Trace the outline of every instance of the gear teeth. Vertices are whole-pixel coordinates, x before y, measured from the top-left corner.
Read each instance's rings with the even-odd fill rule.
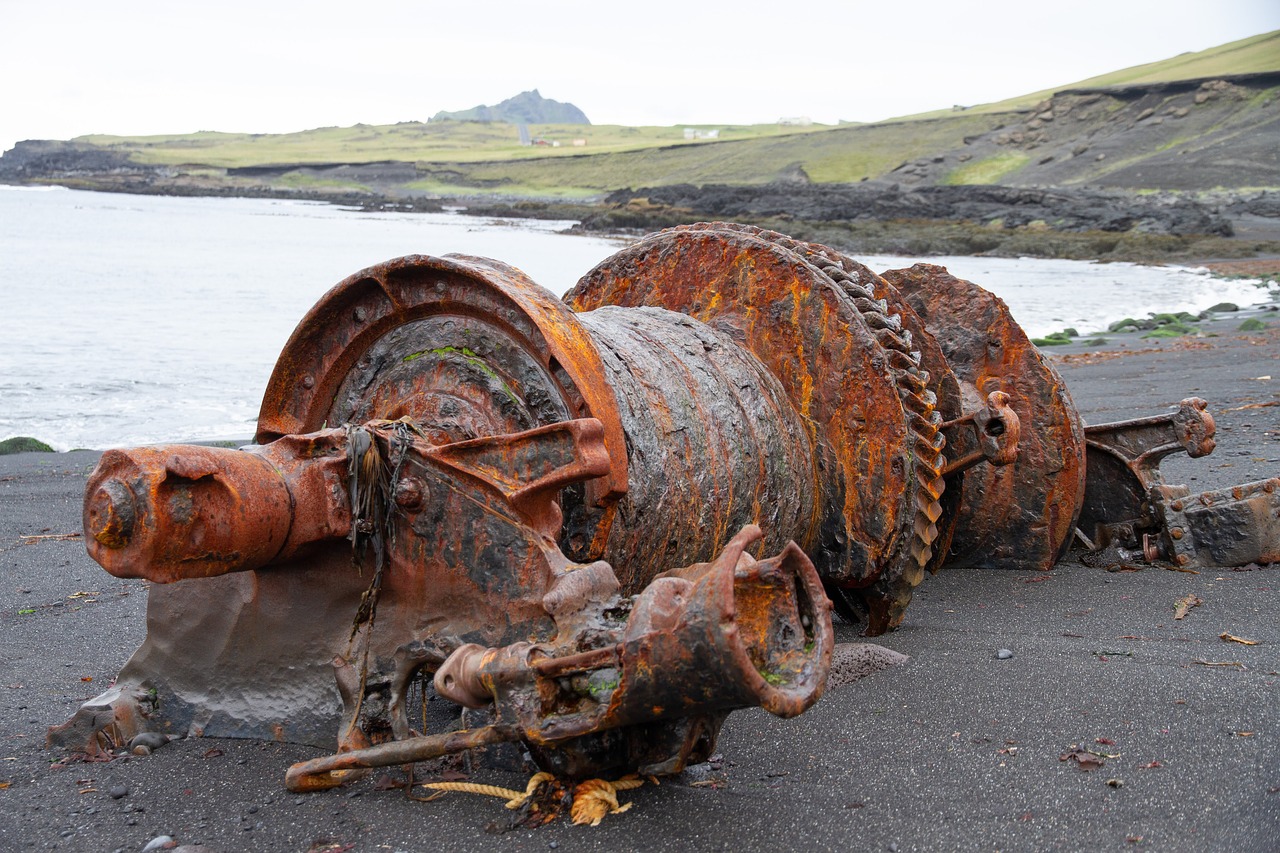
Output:
[[[900,624],[914,588],[923,580],[924,570],[933,556],[933,544],[940,533],[936,523],[943,513],[939,499],[945,487],[941,472],[946,466],[945,443],[935,394],[928,389],[929,374],[920,367],[921,353],[913,347],[913,338],[897,314],[891,314],[887,300],[874,298],[874,293],[850,274],[854,262],[827,246],[802,242],[777,232],[723,223],[711,223],[704,227],[751,232],[777,246],[795,252],[825,273],[849,298],[885,354],[884,363],[894,382],[913,438],[910,445],[917,486],[913,491],[914,513],[910,541],[902,544],[906,554],[891,558],[872,586],[858,590],[841,590],[842,595],[861,595],[866,603],[867,619],[864,634],[876,636]]]

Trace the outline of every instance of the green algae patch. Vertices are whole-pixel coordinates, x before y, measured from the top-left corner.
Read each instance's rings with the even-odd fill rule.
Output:
[[[47,444],[32,437],[19,436],[0,441],[0,455],[7,455],[30,452],[55,453],[53,448]]]

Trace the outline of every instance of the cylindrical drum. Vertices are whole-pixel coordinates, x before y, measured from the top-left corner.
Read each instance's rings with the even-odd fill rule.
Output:
[[[636,591],[660,571],[712,559],[745,524],[757,524],[765,531],[762,553],[777,553],[790,539],[808,548],[819,524],[815,460],[809,436],[780,383],[756,357],[723,334],[686,315],[662,309],[607,307],[577,315],[596,345],[618,405],[626,437],[629,488],[616,507],[603,552],[627,591]],[[596,529],[572,491],[565,496],[566,523],[561,543],[571,557],[586,547],[589,531]]]

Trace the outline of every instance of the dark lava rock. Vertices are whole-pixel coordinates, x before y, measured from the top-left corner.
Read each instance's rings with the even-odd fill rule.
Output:
[[[872,181],[855,184],[803,185],[792,183],[751,186],[708,185],[700,188],[689,184],[618,191],[607,197],[606,203],[622,206],[635,199],[646,198],[649,204],[691,210],[700,217],[727,220],[783,216],[813,222],[864,220],[956,220],[1015,227],[1041,222],[1057,231],[1134,231],[1164,235],[1206,234],[1231,236],[1231,222],[1197,200],[1173,194],[1137,194],[1120,191],[1007,187],[994,185],[909,187]]]

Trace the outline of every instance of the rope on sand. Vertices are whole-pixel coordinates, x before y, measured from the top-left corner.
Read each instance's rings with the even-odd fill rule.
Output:
[[[634,775],[611,782],[599,779],[586,780],[573,786],[571,790],[572,804],[570,808],[570,815],[574,824],[598,825],[607,814],[617,814],[629,810],[632,804],[619,805],[617,798],[618,792],[640,788],[646,781]],[[421,787],[435,791],[470,793],[506,799],[505,808],[513,810],[521,808],[534,796],[540,786],[557,782],[555,775],[545,772],[539,772],[530,778],[523,792],[497,786],[466,782],[445,782],[423,783]]]

